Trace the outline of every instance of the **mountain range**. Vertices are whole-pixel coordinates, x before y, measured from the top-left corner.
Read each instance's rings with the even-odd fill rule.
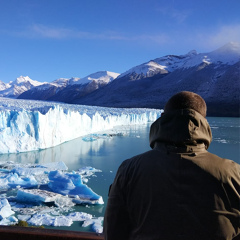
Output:
[[[14,81],[7,84],[0,82],[0,96],[11,97],[25,99],[32,99],[64,102],[68,103],[112,107],[133,107],[156,108],[163,108],[167,100],[174,94],[180,91],[186,90],[195,92],[201,95],[207,102],[209,116],[227,116],[240,117],[239,107],[240,85],[240,43],[231,42],[218,49],[208,53],[198,53],[194,50],[184,55],[169,55],[154,59],[134,67],[121,74],[105,71],[95,73],[83,78],[58,79],[50,83],[44,83],[31,80],[29,77],[21,77]]]

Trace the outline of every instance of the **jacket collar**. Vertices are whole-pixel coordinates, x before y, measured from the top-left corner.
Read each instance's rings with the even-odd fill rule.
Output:
[[[179,109],[166,113],[159,118],[151,125],[149,137],[150,145],[153,149],[155,142],[162,142],[170,144],[168,145],[183,146],[192,146],[196,145],[200,143],[204,143],[206,149],[208,148],[212,140],[212,135],[210,127],[206,119],[202,115],[195,111],[191,109]]]

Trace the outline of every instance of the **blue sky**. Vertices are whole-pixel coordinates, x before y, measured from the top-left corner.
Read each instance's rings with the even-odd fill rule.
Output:
[[[83,77],[95,72],[104,70],[121,73],[137,65],[155,58],[170,54],[183,55],[194,49],[200,53],[212,51],[231,41],[240,41],[240,0],[234,0],[120,0],[7,0],[0,0],[0,80],[4,82],[12,81],[21,75],[28,76],[33,80],[50,82],[58,78]]]

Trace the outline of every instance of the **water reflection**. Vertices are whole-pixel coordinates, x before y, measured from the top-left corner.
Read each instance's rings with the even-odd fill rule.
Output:
[[[58,146],[38,151],[34,151],[14,154],[0,154],[0,162],[5,162],[10,161],[20,163],[30,163],[32,164],[62,161],[66,163],[70,170],[76,170],[81,167],[92,165],[96,168],[96,165],[101,168],[114,171],[116,168],[115,164],[120,162],[124,159],[140,153],[150,149],[148,143],[148,136],[150,124],[146,125],[123,126],[115,129],[100,133],[100,134],[96,141],[84,141],[82,137],[62,144]],[[236,151],[239,147],[240,125],[239,118],[216,118],[210,117],[208,119],[213,135],[213,141],[210,147],[211,152],[233,159],[235,161],[239,162],[239,149]],[[120,132],[123,136],[119,136]]]
[[[108,156],[110,152],[111,153],[113,148],[116,148],[117,141],[121,141],[121,144],[125,145],[121,139],[125,138],[127,143],[129,138],[140,138],[139,134],[146,129],[147,125],[133,126],[129,126],[121,127],[117,129],[110,130],[106,132],[95,135],[95,141],[84,141],[82,137],[62,144],[55,147],[50,148],[37,151],[26,152],[13,154],[0,154],[0,162],[5,162],[10,161],[20,163],[29,163],[33,164],[54,162],[58,161],[62,161],[66,163],[70,170],[76,170],[83,166],[90,165],[94,158],[101,158],[108,150]],[[118,151],[114,153],[119,154]]]

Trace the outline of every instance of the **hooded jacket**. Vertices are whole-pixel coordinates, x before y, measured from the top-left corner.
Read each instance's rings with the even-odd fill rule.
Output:
[[[163,115],[151,125],[149,140],[153,149],[149,151],[124,161],[120,166],[110,190],[104,221],[104,235],[106,240],[156,240],[160,239],[169,240],[177,239],[182,240],[194,239],[205,240],[232,239],[240,233],[240,165],[230,160],[221,158],[207,151],[212,139],[211,131],[207,120],[199,113],[190,109],[171,111]]]

